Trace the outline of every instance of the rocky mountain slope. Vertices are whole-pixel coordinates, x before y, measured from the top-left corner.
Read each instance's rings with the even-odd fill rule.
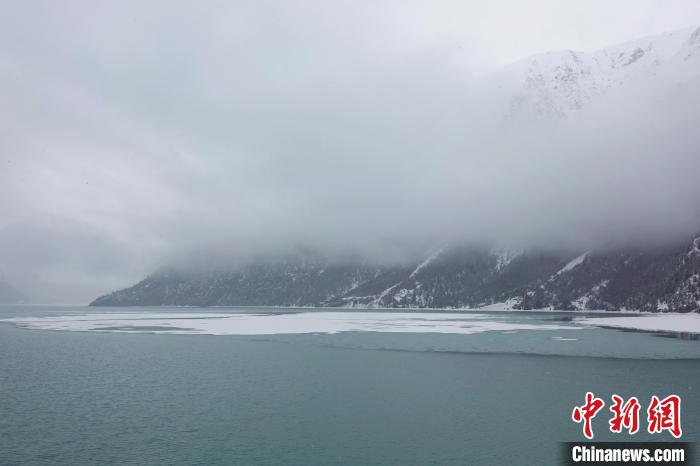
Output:
[[[92,305],[246,305],[384,307],[419,308],[423,307],[470,308],[489,306],[504,308],[603,309],[607,310],[634,309],[652,311],[697,311],[700,307],[700,238],[666,247],[588,251],[535,250],[525,251],[473,246],[446,246],[427,252],[424,257],[402,265],[379,265],[353,261],[342,261],[316,256],[302,256],[262,260],[225,270],[194,273],[164,268],[132,287],[98,298]],[[653,90],[660,96],[700,86],[700,28],[693,28],[624,43],[589,53],[566,51],[537,55],[508,66],[488,79],[498,99],[503,99],[503,120],[515,125],[518,121],[555,120],[570,117],[635,86]]]
[[[446,246],[432,251],[422,260],[409,265],[379,267],[364,264],[334,263],[331,259],[298,257],[278,262],[257,261],[233,270],[190,274],[172,269],[162,269],[134,286],[99,298],[91,304],[98,306],[166,305],[242,305],[424,308],[477,308],[488,307],[504,309],[625,310],[700,312],[700,236],[687,243],[671,247],[605,251],[513,251],[461,246]]]
[[[233,269],[191,273],[169,268],[163,268],[132,287],[99,298],[91,304],[120,306],[143,305],[184,305],[203,306],[226,305],[264,305],[297,306],[320,305],[332,297],[344,295],[363,283],[373,280],[388,271],[382,268],[358,264],[335,263],[324,258],[300,255],[275,261],[264,259]]]
[[[649,311],[698,312],[700,308],[700,238],[696,238],[689,244],[657,249],[598,252],[592,251],[586,252],[574,259],[558,273],[530,285],[512,296],[513,307],[525,309],[539,308],[566,309],[638,310]]]

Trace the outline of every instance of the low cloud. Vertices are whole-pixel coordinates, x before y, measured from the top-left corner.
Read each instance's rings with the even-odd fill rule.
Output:
[[[580,247],[636,239],[663,239],[692,232],[700,226],[699,156],[700,82],[696,73],[662,75],[622,90],[568,118],[550,121],[525,113],[516,121],[505,121],[501,91],[492,84],[500,61],[513,59],[507,45],[529,29],[510,30],[499,43],[473,20],[460,37],[449,13],[493,18],[493,11],[472,6],[380,3],[376,5],[335,2],[242,3],[212,2],[204,9],[185,3],[97,5],[93,2],[70,2],[65,9],[52,2],[27,6],[5,4],[1,9],[0,86],[0,259],[3,273],[36,301],[82,301],[132,282],[159,265],[201,258],[230,261],[306,245],[331,254],[354,252],[388,260],[447,241],[487,241],[516,246],[559,244]]]

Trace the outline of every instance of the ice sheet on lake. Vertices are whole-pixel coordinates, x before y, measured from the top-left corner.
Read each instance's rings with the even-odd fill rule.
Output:
[[[99,313],[74,316],[29,317],[4,319],[3,322],[11,322],[22,328],[73,331],[107,331],[137,333],[141,332],[179,334],[239,335],[254,335],[314,333],[365,332],[473,334],[488,331],[541,330],[574,330],[582,327],[545,323],[526,323],[506,317],[481,314],[366,312],[302,312],[285,314],[219,313]]]
[[[650,331],[689,333],[700,334],[700,314],[696,313],[679,314],[677,313],[662,313],[658,314],[640,314],[631,316],[619,317],[587,318],[582,321],[582,323],[602,327],[609,327]]]

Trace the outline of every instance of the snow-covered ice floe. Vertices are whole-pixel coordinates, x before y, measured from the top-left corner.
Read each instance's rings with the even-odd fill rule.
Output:
[[[19,327],[33,329],[75,331],[104,331],[138,333],[197,334],[222,335],[311,334],[349,332],[435,333],[462,334],[472,334],[491,331],[542,330],[576,330],[582,327],[547,323],[538,324],[511,321],[506,318],[483,314],[363,312],[302,312],[285,314],[247,314],[145,313],[98,313],[75,316],[25,317],[4,319],[0,321],[13,323]]]
[[[619,317],[585,318],[582,323],[595,326],[648,331],[683,333],[691,333],[700,334],[700,314],[696,313],[678,314],[680,313],[663,313],[661,314],[639,314],[631,316]]]

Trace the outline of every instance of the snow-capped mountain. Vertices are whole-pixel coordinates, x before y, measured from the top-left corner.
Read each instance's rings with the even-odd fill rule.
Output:
[[[159,271],[132,287],[99,298],[91,304],[103,306],[156,305],[246,305],[411,308],[495,308],[585,310],[627,310],[700,312],[700,235],[688,242],[655,248],[597,251],[537,250],[515,250],[491,249],[481,246],[444,246],[427,252],[425,257],[404,265],[380,266],[300,255],[277,261],[258,260],[230,270],[202,273],[190,273],[167,268]]]
[[[488,79],[501,95],[505,97],[505,120],[511,122],[526,118],[555,119],[568,116],[617,92],[631,86],[662,78],[667,79],[663,86],[671,86],[691,80],[696,80],[700,75],[700,27],[685,29],[627,42],[591,52],[562,51],[539,54],[517,62],[504,68]]]
[[[164,304],[204,306],[219,305],[265,305],[298,306],[320,305],[331,297],[340,296],[386,272],[386,268],[364,264],[359,261],[334,260],[314,254],[296,254],[273,258],[261,258],[237,267],[197,272],[185,271],[170,267],[164,267],[134,286],[102,297],[94,301],[93,305],[160,305]]]
[[[692,312],[700,312],[700,237],[696,237],[691,242],[650,249],[633,249],[609,251],[588,251],[576,257],[558,272],[549,277],[544,277],[511,295],[511,302],[515,307],[524,309],[541,308],[578,310],[592,309],[611,310],[626,310]]]
[[[571,254],[495,250],[477,246],[442,246],[427,252],[425,257],[402,265],[378,266],[302,254],[289,256],[277,261],[266,259],[255,260],[240,267],[203,273],[190,273],[169,268],[164,268],[132,287],[98,298],[92,305],[269,305],[294,306],[386,307],[472,307],[492,303],[506,291],[515,291],[532,283],[542,276],[549,276],[564,265]]]
[[[258,305],[422,308],[427,307],[460,308],[581,309],[668,311],[700,312],[700,236],[687,241],[654,248],[581,251],[545,249],[535,250],[496,248],[480,245],[442,245],[425,252],[423,256],[407,263],[386,265],[305,255],[255,261],[228,269],[195,274],[180,270],[164,269],[129,288],[98,298],[92,305]],[[569,51],[546,53],[514,63],[487,79],[494,98],[501,99],[506,123],[567,120],[634,91],[653,92],[653,100],[663,100],[668,94],[683,98],[684,89],[700,90],[700,28],[693,28],[641,39],[586,53]]]

